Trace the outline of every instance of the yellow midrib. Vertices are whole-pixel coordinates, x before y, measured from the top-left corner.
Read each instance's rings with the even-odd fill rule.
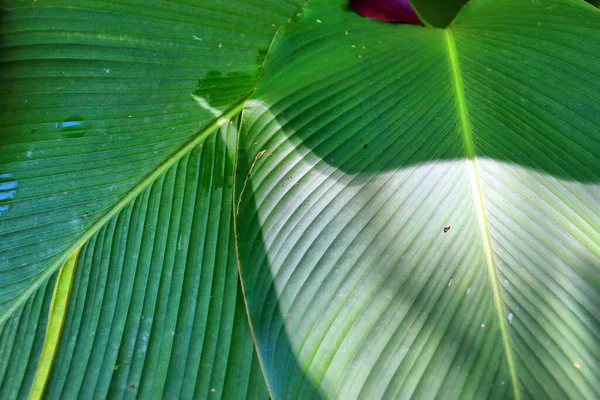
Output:
[[[478,171],[476,160],[475,149],[467,106],[454,37],[449,27],[444,32],[446,47],[448,52],[456,99],[468,170],[472,191],[473,199],[483,244],[486,263],[493,295],[493,301],[499,323],[515,399],[520,400],[521,396],[513,355],[513,350],[505,318],[504,304],[501,293],[500,284],[495,261],[491,238]]]
[[[72,253],[60,270],[54,289],[50,306],[46,333],[43,346],[35,376],[28,397],[29,400],[37,400],[42,398],[47,384],[51,369],[58,347],[67,312],[67,308],[74,278],[76,266],[81,248]]]

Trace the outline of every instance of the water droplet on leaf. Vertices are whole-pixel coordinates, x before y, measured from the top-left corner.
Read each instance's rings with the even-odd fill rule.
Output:
[[[83,118],[78,116],[68,117],[65,121],[55,124],[55,128],[60,129],[66,137],[70,138],[74,138],[81,137],[85,134],[84,129],[84,125]]]

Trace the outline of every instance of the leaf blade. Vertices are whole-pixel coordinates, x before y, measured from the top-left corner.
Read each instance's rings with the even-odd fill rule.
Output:
[[[469,4],[451,25],[463,87],[473,145],[465,146],[443,31],[377,23],[341,11],[341,3],[311,2],[300,18],[283,31],[265,68],[265,78],[246,108],[240,146],[240,171],[249,177],[237,218],[242,279],[260,353],[274,396],[315,396],[433,397],[441,393],[450,398],[510,396],[511,369],[523,397],[595,397],[598,368],[583,369],[580,359],[595,365],[598,347],[597,278],[600,243],[597,233],[599,193],[598,83],[589,73],[598,69],[595,51],[599,45],[597,12],[584,4],[566,1],[541,4],[527,1],[506,3],[494,0]],[[484,237],[495,258],[496,273],[488,273]],[[487,213],[487,233],[482,236],[475,203]],[[508,364],[503,337],[514,343],[514,368]],[[470,179],[466,159],[475,158],[479,179]],[[480,182],[479,201],[473,201],[474,181]],[[251,167],[258,154],[266,153]]]
[[[113,6],[107,3],[81,2],[74,8],[69,2],[57,0],[33,6],[14,1],[2,2],[2,124],[0,128],[0,163],[2,170],[0,193],[0,257],[2,261],[0,303],[3,319],[13,312],[16,304],[32,294],[34,288],[60,266],[74,245],[80,244],[83,233],[96,223],[106,223],[102,216],[114,214],[115,206],[161,164],[219,118],[252,91],[267,48],[277,27],[288,20],[290,14],[298,5],[296,1],[256,4],[212,0],[199,6],[156,1],[143,4],[133,1]],[[211,99],[219,108],[218,116],[194,100],[193,96]],[[227,88],[227,80],[235,84]]]
[[[96,234],[82,250],[63,334],[49,379],[46,397],[102,397],[153,396],[160,392],[165,397],[192,398],[216,395],[231,399],[255,395],[257,399],[268,397],[247,324],[243,299],[238,291],[237,264],[233,245],[231,180],[234,173],[233,159],[237,132],[235,125],[229,124],[187,155]]]

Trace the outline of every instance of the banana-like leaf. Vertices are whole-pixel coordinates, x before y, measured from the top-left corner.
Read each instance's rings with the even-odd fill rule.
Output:
[[[238,182],[239,203],[237,230],[242,279],[252,324],[268,383],[275,398],[305,398],[319,394],[329,398],[596,398],[600,397],[600,48],[600,12],[582,1],[472,0],[446,30],[368,21],[344,8],[344,1],[312,0],[295,21],[281,31],[274,42],[259,85],[244,114],[238,169],[249,179]]]
[[[241,297],[237,293],[237,277],[230,222],[234,140],[227,156],[208,153],[200,160],[196,146],[242,108],[244,98],[255,88],[257,77],[274,34],[300,6],[299,1],[250,2],[209,0],[200,2],[128,1],[49,1],[39,2],[1,1],[0,164],[0,303],[2,398],[27,397],[36,372],[43,343],[53,281],[47,281],[76,249],[89,240],[79,267],[62,338],[50,376],[40,376],[43,386],[48,378],[47,396],[145,393],[161,387],[169,395],[178,391],[181,396],[266,397],[265,387],[253,351]],[[139,215],[157,216],[160,208],[160,225],[177,220],[160,201],[160,192],[149,194],[151,184],[177,167],[184,156],[205,181],[170,172],[170,177],[177,176],[171,195],[181,198],[189,185],[208,196],[213,187],[222,192],[223,205],[213,196],[189,200],[180,218],[205,215],[209,221],[184,220],[188,231],[182,231],[175,244],[169,240],[173,230],[162,231],[156,246],[168,246],[178,264],[157,268],[163,254],[149,244],[138,248],[125,238],[139,238],[149,226]],[[143,274],[152,265],[156,285],[163,281],[161,292],[144,291]],[[175,327],[167,331],[152,322],[155,306],[157,319]],[[127,254],[144,254],[143,262],[123,256],[127,245]],[[137,335],[142,304],[147,315]],[[181,278],[194,272],[203,273],[182,283]],[[145,210],[142,199],[155,199]],[[146,348],[153,358],[144,364]],[[190,247],[193,257],[181,259]],[[129,233],[129,223],[141,230]],[[225,146],[210,144],[223,153]]]
[[[237,135],[236,125],[231,124],[190,152],[97,233],[82,249],[61,341],[45,392],[46,398],[121,398],[125,397],[183,399],[216,397],[231,399],[247,398],[267,399],[268,395],[248,327],[246,313],[239,287],[232,221],[232,181],[235,144]]]
[[[267,382],[274,398],[484,397],[593,398],[600,396],[600,82],[600,17],[597,10],[580,0],[471,0],[446,30],[369,21],[351,12],[345,0],[66,1],[25,2],[5,0],[1,3],[0,163],[0,393],[9,398],[27,396],[42,349],[42,341],[56,270],[84,243],[55,360],[45,383],[46,397],[189,397],[260,398],[266,396],[237,288],[229,216],[236,209],[236,233],[245,298]],[[447,26],[462,2],[413,1],[427,25]],[[235,128],[226,125],[244,107],[235,198],[231,201]],[[228,151],[217,135],[198,149],[198,145],[223,124]]]
[[[19,0],[5,0],[1,2],[0,99],[0,219],[0,321],[4,321],[64,262],[69,255],[169,167],[241,108],[244,99],[254,88],[257,76],[275,32],[299,7],[298,0],[260,2],[220,0],[193,2],[136,1],[56,0],[25,3]]]

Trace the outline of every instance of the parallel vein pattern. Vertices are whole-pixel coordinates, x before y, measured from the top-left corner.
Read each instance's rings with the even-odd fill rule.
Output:
[[[306,398],[317,395],[340,398],[434,398],[478,398],[511,396],[511,383],[471,192],[444,37],[439,31],[370,22],[343,10],[343,3],[312,2],[299,19],[283,31],[264,72],[265,77],[244,115],[239,171],[245,177],[258,152],[266,152],[256,163],[238,213],[238,241],[243,282],[260,355],[272,393],[277,398]],[[300,79],[292,79],[291,71],[302,71]],[[393,52],[388,51],[390,41],[396,46]],[[433,94],[440,101],[430,102]]]
[[[51,279],[43,284],[37,291],[13,316],[0,326],[0,399],[27,399],[37,368],[45,337],[48,313],[51,301],[56,277],[56,273]]]
[[[244,113],[238,168],[246,186],[237,217],[238,246],[243,284],[260,355],[271,391],[276,398],[451,398],[595,398],[600,396],[600,313],[600,213],[600,82],[594,76],[600,69],[600,14],[586,4],[564,0],[548,2],[487,0],[469,3],[447,32],[365,20],[346,10],[344,1],[314,0],[276,39],[259,87]],[[451,34],[454,41],[455,71],[460,73],[464,97],[459,111],[446,39]],[[471,177],[465,158],[473,158],[478,176]],[[471,133],[466,154],[463,137],[465,120]]]
[[[288,20],[299,5],[299,1],[260,2],[211,0],[193,3],[131,0],[118,2],[93,0],[73,2],[60,0],[26,3],[10,0],[2,2],[0,69],[2,77],[0,84],[0,224],[0,320],[7,318],[12,307],[25,301],[30,289],[62,264],[71,245],[147,175],[171,157],[174,151],[209,124],[220,112],[244,98],[253,88],[267,49],[277,28]],[[210,101],[211,108],[206,108],[204,101]]]
[[[544,5],[521,1],[516,7],[509,7],[498,3],[486,8],[469,7],[453,27],[463,74],[477,152],[483,159],[479,162],[491,233],[507,308],[511,314],[510,334],[515,347],[516,361],[522,388],[532,398],[597,398],[600,394],[600,203],[600,85],[596,76],[600,66],[600,13],[575,2],[550,2]],[[561,15],[561,21],[539,18],[542,13]]]
[[[232,399],[268,397],[249,331],[242,297],[238,289],[238,278],[232,224],[232,191],[233,159],[237,129],[231,124],[183,159],[91,239],[82,250],[62,336],[46,391],[46,398],[162,398],[169,399],[218,398]]]

